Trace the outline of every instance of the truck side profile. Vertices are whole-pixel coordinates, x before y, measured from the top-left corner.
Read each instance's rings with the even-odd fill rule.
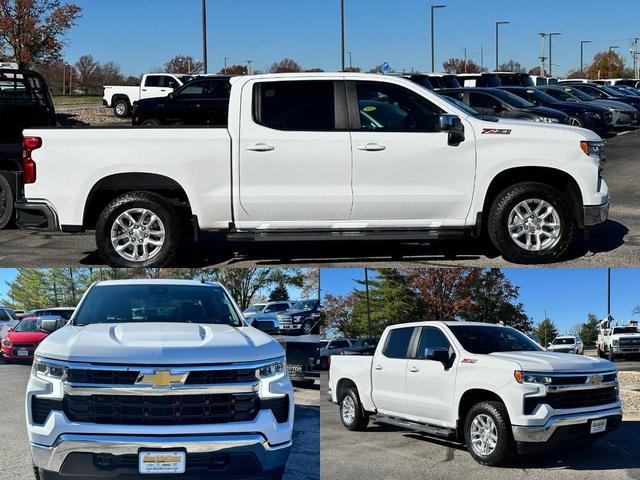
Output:
[[[481,464],[494,466],[509,462],[516,451],[523,454],[538,452],[569,444],[591,443],[619,427],[622,416],[615,365],[605,360],[569,354],[548,352],[513,328],[490,324],[458,322],[418,322],[387,327],[373,356],[334,356],[331,360],[329,386],[331,400],[340,405],[340,417],[348,430],[364,430],[370,421],[388,424],[466,444],[471,456]]]
[[[98,251],[109,264],[128,267],[166,264],[176,253],[187,230],[222,232],[229,241],[380,240],[432,240],[487,236],[507,260],[523,263],[553,262],[564,256],[580,230],[604,222],[608,216],[609,190],[602,176],[602,141],[596,134],[576,127],[487,119],[406,79],[366,74],[280,74],[232,78],[228,128],[206,128],[25,130],[25,195],[16,202],[20,227],[73,232],[95,229]]]
[[[99,281],[87,291],[68,325],[48,336],[37,349],[26,395],[27,428],[36,479],[93,478],[127,478],[141,474],[183,474],[184,478],[281,478],[290,450],[294,417],[294,398],[283,349],[272,337],[246,324],[237,306],[225,288],[218,284],[171,280]],[[42,330],[50,328],[43,319]]]

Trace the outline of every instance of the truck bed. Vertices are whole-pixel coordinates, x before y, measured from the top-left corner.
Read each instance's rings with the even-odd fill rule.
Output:
[[[357,386],[360,397],[365,403],[369,403],[371,398],[371,373],[373,356],[347,355],[332,355],[331,359],[329,377],[329,385],[333,402],[338,401],[337,394],[337,389],[341,382],[345,381],[349,381],[353,383]]]

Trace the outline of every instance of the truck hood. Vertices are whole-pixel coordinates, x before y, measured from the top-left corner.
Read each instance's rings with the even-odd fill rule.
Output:
[[[530,352],[501,352],[489,354],[491,357],[504,359],[518,363],[521,367],[523,371],[549,373],[578,373],[597,372],[617,370],[614,364],[606,360],[579,355],[575,355],[564,353],[557,353],[546,351],[542,352],[532,351]]]
[[[95,363],[109,363],[133,365],[189,365],[262,361],[283,356],[284,352],[281,346],[270,336],[254,328],[212,324],[166,323],[122,323],[120,324],[96,324],[84,326],[67,326],[54,333],[41,343],[36,354],[43,357],[65,361]]]

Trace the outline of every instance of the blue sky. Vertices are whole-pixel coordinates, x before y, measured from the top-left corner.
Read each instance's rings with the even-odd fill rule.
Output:
[[[555,322],[561,333],[565,333],[574,325],[585,321],[588,313],[594,313],[600,318],[605,318],[607,311],[607,269],[559,268],[544,269],[530,268],[504,269],[506,276],[516,285],[520,287],[520,297],[518,301],[524,304],[528,315],[537,323],[544,318],[545,308],[549,317]],[[631,318],[632,309],[640,303],[640,269],[612,269],[612,314],[617,321],[625,321]],[[344,295],[349,293],[355,285],[354,279],[364,279],[364,269],[321,269],[321,284],[324,296],[328,293]]]
[[[574,0],[539,0],[533,3],[508,0],[442,0],[448,7],[437,11],[436,34],[437,51],[436,62],[439,67],[446,58],[462,56],[462,48],[468,48],[470,58],[480,63],[480,45],[484,45],[486,66],[495,64],[494,36],[495,20],[510,21],[501,31],[501,60],[515,58],[528,67],[537,66],[540,52],[539,32],[562,32],[562,36],[554,38],[553,61],[557,73],[579,67],[579,40],[592,40],[593,44],[587,46],[585,58],[591,58],[594,52],[616,44],[630,63],[629,44],[632,37],[640,35],[637,19],[640,15],[640,2],[633,0],[610,2]],[[209,0],[209,53],[211,70],[222,68],[224,57],[229,57],[231,63],[242,63],[248,59],[255,60],[255,68],[262,70],[275,61],[287,56],[298,60],[303,66],[337,70],[340,66],[339,21],[339,0]],[[201,59],[200,0],[73,0],[85,9],[78,25],[68,35],[65,53],[68,61],[74,61],[81,55],[89,53],[102,62],[113,61],[119,63],[125,73],[137,75],[162,65],[175,54],[188,54]],[[347,34],[347,49],[352,51],[354,64],[368,68],[388,60],[396,70],[425,70],[430,62],[428,0],[346,0]]]

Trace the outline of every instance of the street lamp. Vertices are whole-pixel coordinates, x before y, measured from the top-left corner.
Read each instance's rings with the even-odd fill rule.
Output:
[[[224,57],[224,68],[223,72],[226,76],[227,70],[227,63],[229,59],[229,57]]]
[[[345,9],[344,0],[341,0],[341,71],[344,72],[345,70]]]
[[[251,67],[252,63],[254,63],[254,60],[246,60],[247,66],[247,71],[248,75],[251,75],[252,70]]]
[[[618,49],[621,47],[618,45],[613,45],[608,47],[610,48],[608,49],[609,53],[613,51],[614,49]]]
[[[435,71],[435,27],[434,23],[435,11],[437,9],[446,8],[446,5],[431,5],[431,13],[430,17],[431,25],[431,72],[434,73]]]
[[[553,36],[558,36],[562,34],[558,32],[553,32],[548,34],[549,40],[549,77],[552,77],[552,70],[553,66],[552,61],[552,42]]]
[[[464,53],[464,60],[463,67],[464,73],[467,73],[467,48],[463,48],[462,50]]]
[[[495,67],[495,71],[498,71],[499,67],[499,26],[502,25],[506,25],[511,23],[507,21],[497,21],[496,24],[495,30],[496,52]]]
[[[350,51],[348,51],[349,61],[349,67],[351,71],[353,69],[352,58],[352,52]]]
[[[588,44],[593,42],[589,40],[583,40],[581,41],[580,54],[580,62],[581,68],[580,70],[584,77],[584,44]]]

